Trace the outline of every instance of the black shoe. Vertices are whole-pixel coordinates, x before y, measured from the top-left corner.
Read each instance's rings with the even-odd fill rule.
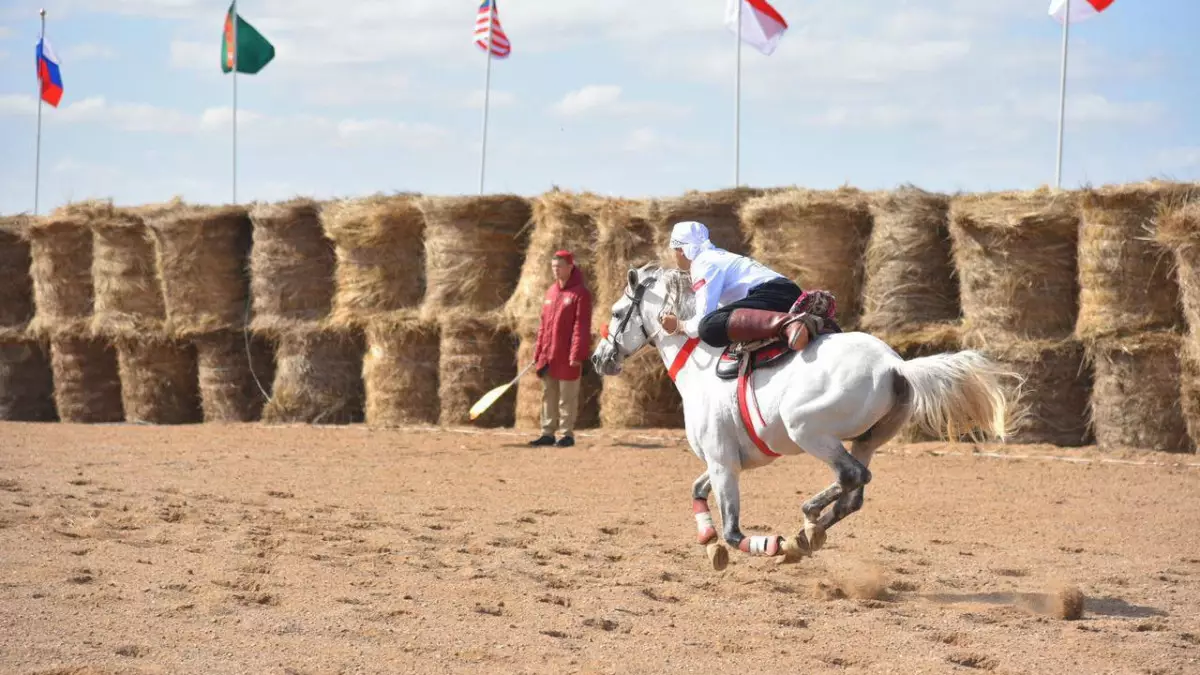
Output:
[[[574,445],[574,441],[573,436],[567,435],[557,441],[556,446],[565,448],[566,447],[570,447]]]
[[[553,436],[547,435],[543,435],[538,438],[534,440],[529,442],[529,446],[547,446],[555,444],[555,440]]]

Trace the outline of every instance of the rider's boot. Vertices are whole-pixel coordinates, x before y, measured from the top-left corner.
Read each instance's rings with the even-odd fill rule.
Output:
[[[804,314],[794,314],[765,310],[739,308],[730,313],[727,325],[727,335],[732,342],[743,343],[779,338],[784,340],[787,348],[798,351],[803,349],[816,332],[815,317]]]

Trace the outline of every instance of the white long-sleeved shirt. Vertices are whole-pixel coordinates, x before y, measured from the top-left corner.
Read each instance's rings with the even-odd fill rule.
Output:
[[[701,252],[692,262],[690,273],[696,298],[696,312],[689,320],[681,322],[682,330],[690,337],[698,337],[699,323],[706,315],[725,305],[745,298],[751,288],[770,280],[784,276],[748,257],[735,254],[720,248],[712,248]]]

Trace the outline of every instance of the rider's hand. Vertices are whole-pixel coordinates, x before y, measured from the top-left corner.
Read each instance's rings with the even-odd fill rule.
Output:
[[[679,319],[673,314],[667,314],[662,317],[661,323],[663,330],[669,334],[675,334],[679,327]]]

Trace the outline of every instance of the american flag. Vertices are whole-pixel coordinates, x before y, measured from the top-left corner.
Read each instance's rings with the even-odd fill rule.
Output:
[[[483,0],[478,10],[474,33],[475,44],[486,52],[487,48],[489,19],[492,25],[492,48],[491,52],[494,57],[501,58],[507,57],[511,51],[511,46],[508,39],[501,26],[494,0]]]

